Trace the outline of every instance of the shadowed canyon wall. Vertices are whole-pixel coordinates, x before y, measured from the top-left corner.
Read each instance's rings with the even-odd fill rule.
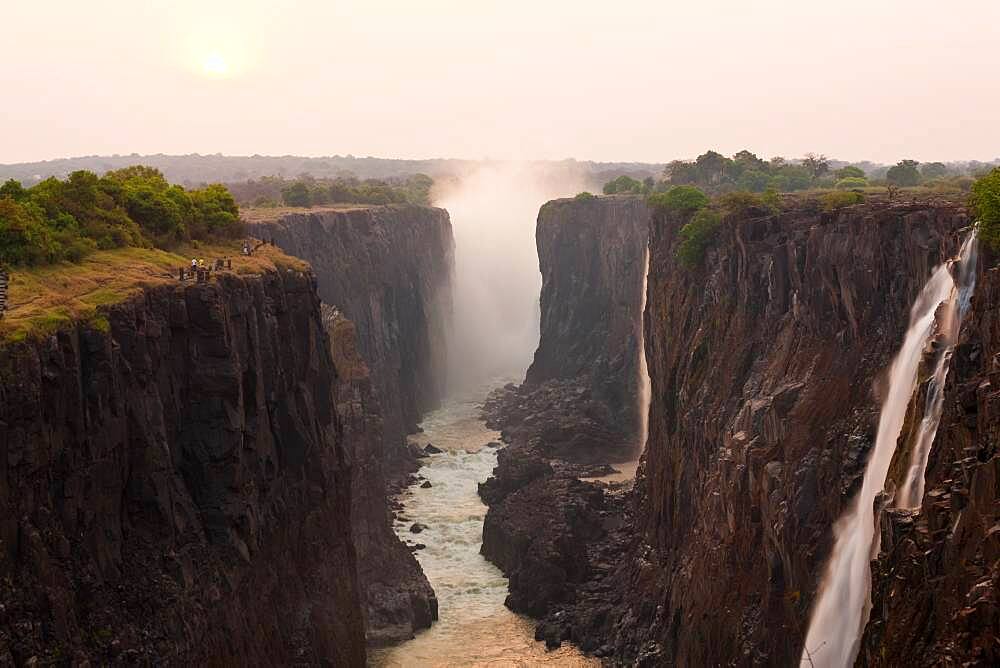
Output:
[[[624,461],[636,455],[639,418],[637,411],[639,318],[644,254],[648,236],[648,210],[642,197],[618,196],[589,199],[562,199],[549,202],[539,211],[536,234],[539,264],[542,275],[540,339],[524,384],[505,400],[508,409],[493,420],[511,441],[538,439],[547,453],[578,461]]]
[[[366,657],[349,513],[351,490],[350,461],[334,406],[336,372],[330,355],[312,274],[281,269],[257,276],[224,274],[209,283],[157,286],[107,310],[107,329],[78,324],[38,341],[5,345],[0,351],[0,510],[0,663],[53,662],[201,664],[205,663],[361,665]]]
[[[404,438],[415,430],[422,414],[438,406],[444,392],[445,368],[445,333],[451,313],[451,277],[454,245],[448,213],[442,209],[409,205],[395,205],[337,209],[321,209],[269,215],[248,221],[251,235],[274,240],[281,250],[310,262],[317,277],[321,300],[337,308],[355,324],[360,355],[370,367],[383,419],[384,460],[388,473],[395,474],[413,465]]]
[[[377,206],[274,213],[250,221],[251,235],[272,240],[285,251],[311,262],[323,301],[335,359],[347,372],[337,391],[338,410],[345,420],[345,442],[354,459],[352,521],[369,645],[378,646],[405,640],[437,618],[437,599],[415,558],[393,532],[387,497],[418,465],[405,440],[425,412],[438,405],[444,391],[445,363],[444,339],[451,311],[452,232],[446,210],[416,206]]]

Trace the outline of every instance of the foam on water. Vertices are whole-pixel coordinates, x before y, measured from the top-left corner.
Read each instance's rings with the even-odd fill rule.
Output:
[[[479,417],[479,407],[491,387],[499,385],[494,383],[454,398],[424,420],[418,443],[432,443],[445,452],[426,458],[419,473],[432,483],[432,488],[412,487],[403,494],[405,521],[396,523],[396,531],[405,542],[426,544],[427,548],[415,553],[439,599],[439,621],[412,640],[393,648],[372,652],[370,663],[375,666],[469,666],[600,665],[568,646],[549,653],[534,637],[534,622],[510,612],[503,604],[507,594],[507,578],[480,555],[483,523],[487,509],[478,496],[478,483],[485,481],[496,464],[496,450],[485,445],[500,438],[498,433],[488,429]],[[408,527],[415,521],[428,526],[421,534],[411,534]]]

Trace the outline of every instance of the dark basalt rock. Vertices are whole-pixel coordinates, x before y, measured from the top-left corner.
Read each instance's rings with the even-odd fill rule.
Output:
[[[0,543],[0,663],[149,664],[305,664],[364,665],[365,655],[360,599],[350,521],[351,475],[348,452],[334,408],[336,378],[311,274],[282,270],[257,276],[224,274],[210,283],[150,287],[126,302],[108,307],[106,332],[75,323],[42,340],[0,345]]]
[[[423,452],[428,455],[440,454],[444,451],[431,444],[427,444],[423,449]]]
[[[568,482],[569,467],[548,460],[567,457],[570,427],[547,444],[538,425],[596,395],[593,387],[569,382],[557,389],[505,388],[484,410],[511,445],[480,493],[491,506],[484,531],[484,553],[511,573],[510,607],[542,617],[537,636],[552,645],[567,639],[617,665],[790,665],[798,663],[811,603],[829,550],[832,525],[853,497],[875,434],[880,403],[872,388],[900,346],[910,305],[936,264],[955,253],[969,221],[961,204],[939,200],[891,203],[873,198],[867,204],[835,212],[792,202],[778,215],[762,212],[728,218],[694,279],[674,258],[682,222],[666,214],[653,217],[646,336],[653,390],[648,447],[633,491],[603,490],[603,502],[590,495],[597,485]],[[932,665],[996,661],[997,528],[999,408],[990,375],[998,366],[997,281],[984,272],[949,380],[945,413],[928,470],[928,494],[919,520],[893,512],[883,516],[883,552],[874,566],[874,607],[859,662],[874,665]],[[552,473],[517,475],[512,472],[544,461]],[[552,508],[576,508],[573,518],[553,516]],[[588,436],[595,427],[581,419]]]

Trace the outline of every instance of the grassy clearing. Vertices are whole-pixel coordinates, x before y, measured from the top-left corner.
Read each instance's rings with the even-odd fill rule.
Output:
[[[110,326],[102,311],[104,307],[124,301],[147,287],[169,284],[180,285],[177,278],[179,267],[189,266],[192,257],[203,258],[208,264],[220,257],[231,257],[234,274],[257,274],[278,269],[305,270],[307,263],[283,254],[279,249],[269,246],[261,247],[251,258],[240,255],[240,242],[179,248],[172,252],[155,249],[131,247],[93,253],[78,264],[62,263],[29,268],[16,268],[11,271],[7,311],[0,321],[0,343],[44,337],[75,321],[87,321],[97,330],[108,331]]]

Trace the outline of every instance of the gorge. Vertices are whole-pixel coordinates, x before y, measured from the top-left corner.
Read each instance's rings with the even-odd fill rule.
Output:
[[[575,182],[541,183],[536,172],[477,171],[438,195],[439,208],[406,204],[246,210],[244,216],[258,253],[201,284],[160,277],[87,319],[0,347],[0,443],[4,447],[0,664],[60,663],[226,662],[396,666],[510,663],[566,665],[925,665],[997,661],[1000,413],[994,379],[1000,347],[1000,286],[993,249],[976,243],[970,211],[959,198],[922,193],[831,208],[812,196],[785,196],[780,203],[713,203],[722,221],[697,267],[678,260],[690,214],[635,195],[556,197],[576,190]],[[15,310],[31,302],[15,273],[11,292]]]

